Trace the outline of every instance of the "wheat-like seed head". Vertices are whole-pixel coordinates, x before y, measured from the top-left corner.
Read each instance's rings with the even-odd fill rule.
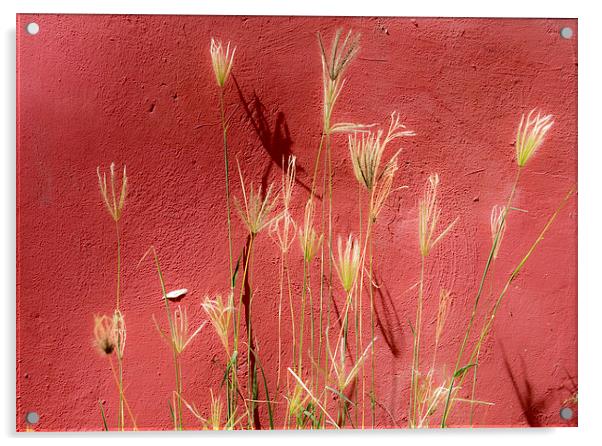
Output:
[[[398,169],[398,162],[397,162],[399,151],[397,151],[386,164],[376,184],[374,191],[374,199],[372,213],[372,220],[375,221],[380,213],[393,189],[392,188],[394,177]]]
[[[220,397],[215,397],[211,388],[210,392],[211,396],[211,402],[209,420],[208,418],[207,423],[208,427],[212,430],[223,430],[222,418],[223,408],[223,404]]]
[[[173,331],[171,334],[171,342],[178,355],[181,354],[189,344],[200,332],[206,323],[201,324],[194,332],[190,333],[190,329],[187,312],[186,308],[182,309],[180,305],[173,312]]]
[[[371,191],[376,181],[376,177],[385,146],[381,143],[382,129],[375,134],[371,132],[358,134],[349,135],[348,139],[348,143],[352,164],[354,174],[358,182]]]
[[[229,333],[232,315],[234,308],[228,303],[233,300],[231,295],[227,303],[223,300],[221,295],[218,294],[213,300],[206,296],[201,306],[206,313],[223,345],[227,354],[230,355],[229,346]]]
[[[273,184],[269,185],[263,198],[261,185],[256,192],[252,184],[249,188],[249,192],[246,191],[244,179],[239,165],[237,160],[239,175],[240,176],[243,199],[242,205],[235,196],[233,202],[238,214],[242,221],[245,225],[250,235],[255,235],[272,222],[274,218],[270,218],[270,214],[275,205],[276,200],[271,198]]]
[[[376,338],[371,341],[361,355],[356,360],[352,367],[350,369],[347,365],[345,345],[345,341],[342,336],[337,342],[337,344],[333,353],[327,340],[327,347],[331,362],[331,366],[334,377],[334,381],[338,391],[341,393],[351,384],[357,375],[363,363],[366,359],[371,348]]]
[[[93,332],[94,336],[94,345],[101,354],[110,355],[114,352],[117,346],[117,335],[113,321],[113,318],[103,315],[101,316],[94,316],[94,328]]]
[[[354,175],[360,184],[373,193],[374,199],[371,217],[374,221],[382,209],[391,191],[395,173],[398,168],[397,159],[400,151],[396,152],[389,160],[381,171],[381,163],[384,152],[388,144],[395,139],[405,136],[413,136],[415,132],[407,130],[405,126],[400,123],[398,113],[394,111],[391,115],[391,120],[387,134],[381,128],[374,133],[370,131],[349,135],[348,143]]]
[[[282,199],[284,208],[288,210],[290,207],[291,200],[296,177],[296,156],[292,155],[288,158],[287,168],[285,172],[283,169],[282,178]]]
[[[333,108],[342,90],[345,81],[342,77],[351,62],[359,50],[359,34],[353,35],[350,30],[341,43],[341,38],[342,30],[338,29],[335,34],[330,50],[330,54],[328,55],[323,43],[322,38],[320,33],[318,33],[318,40],[321,53],[324,102],[324,132],[330,132],[330,122]]]
[[[283,254],[288,253],[291,246],[294,241],[296,235],[297,225],[289,211],[285,209],[272,219],[269,228],[269,232],[270,236],[278,246]]]
[[[310,397],[307,393],[304,388],[300,383],[296,382],[293,388],[291,393],[284,398],[287,400],[288,410],[289,415],[293,418],[295,418],[305,412],[308,401]],[[311,382],[306,382],[304,383],[307,388],[311,388]]]
[[[341,133],[346,134],[361,133],[365,133],[369,131],[375,124],[362,124],[345,122],[341,122],[331,126],[330,133]]]
[[[355,283],[359,269],[360,257],[360,248],[358,240],[354,238],[352,234],[350,234],[347,239],[345,244],[345,248],[343,250],[343,241],[340,235],[338,238],[338,257],[334,263],[342,285],[344,290],[349,294]]]
[[[506,210],[505,206],[495,205],[491,211],[490,221],[492,242],[494,246],[493,255],[492,253],[494,259],[497,258],[498,254],[506,228],[506,223],[505,219],[506,215]]]
[[[432,370],[423,381],[424,383],[421,387],[419,383],[419,391],[420,395],[419,404],[425,410],[420,415],[416,425],[417,428],[428,427],[429,416],[430,418],[445,401],[449,391],[448,387],[444,384],[437,387],[433,388],[433,375]],[[452,390],[452,395],[456,396],[458,388],[454,387]],[[455,401],[455,397],[451,397],[450,401]]]
[[[119,309],[114,310],[112,325],[113,323],[113,329],[115,333],[116,345],[116,352],[118,356],[122,358],[124,354],[125,345],[126,341],[126,327],[125,323],[124,316]]]
[[[109,186],[107,183],[106,173],[100,174],[100,165],[97,169],[97,173],[101,195],[108,211],[114,221],[117,222],[120,220],[124,206],[127,192],[127,182],[126,167],[124,164],[121,182],[119,197],[117,197],[116,185],[117,181],[115,170],[115,164],[111,163],[110,167]]]
[[[211,59],[213,68],[217,83],[220,88],[224,87],[227,81],[232,68],[234,56],[236,50],[235,46],[230,53],[230,42],[227,43],[225,48],[220,40],[216,40],[212,38],[210,48]]]
[[[272,238],[277,244],[283,254],[288,252],[293,242],[296,235],[297,226],[290,212],[290,207],[296,174],[296,156],[290,156],[288,160],[288,165],[286,171],[283,170],[282,177],[282,185],[281,194],[283,207],[283,211],[276,217],[272,221],[269,228],[269,233]]]
[[[305,261],[309,263],[313,260],[323,240],[323,233],[318,236],[313,226],[313,202],[310,198],[305,207],[304,223],[302,228],[299,228],[299,238],[301,250]]]
[[[360,34],[353,34],[351,30],[348,31],[343,41],[341,42],[342,29],[337,29],[330,48],[330,55],[325,54],[327,53],[322,40],[321,34],[318,32],[318,39],[321,53],[323,70],[324,76],[334,81],[340,78],[344,73],[348,66],[359,51],[359,42]]]
[[[535,108],[526,116],[523,114],[517,131],[516,144],[517,163],[520,167],[524,167],[544,141],[545,135],[554,123],[552,115],[541,115]],[[537,116],[532,117],[537,112]]]
[[[432,249],[453,227],[457,220],[455,220],[437,236],[435,234],[441,213],[441,209],[438,206],[437,191],[440,181],[438,174],[435,173],[429,176],[426,186],[423,199],[419,203],[419,242],[421,255],[426,258]]]

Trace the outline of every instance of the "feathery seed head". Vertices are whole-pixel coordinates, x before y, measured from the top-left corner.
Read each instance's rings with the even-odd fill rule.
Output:
[[[124,164],[121,182],[121,187],[119,197],[117,197],[116,185],[117,181],[115,170],[115,164],[111,163],[110,167],[109,186],[107,183],[106,173],[100,174],[100,165],[97,169],[97,173],[101,195],[104,202],[109,213],[116,223],[120,220],[124,206],[127,192],[127,182],[126,167]]]
[[[357,133],[348,136],[348,143],[354,173],[357,180],[371,192],[382,175],[380,171],[380,165],[384,151],[388,143],[399,137],[408,136],[413,136],[414,132],[407,130],[405,126],[399,122],[399,116],[396,111],[391,114],[391,121],[386,136],[382,129],[377,130],[377,132],[367,131],[360,133],[359,138]]]
[[[375,182],[375,177],[381,160],[384,147],[380,142],[380,138],[383,132],[380,129],[376,135],[371,132],[361,134],[359,139],[357,133],[348,136],[348,143],[354,174],[358,182],[371,191]]]
[[[211,40],[210,51],[213,68],[217,83],[220,88],[223,88],[228,79],[233,64],[233,60],[236,49],[235,46],[230,53],[230,42],[227,43],[225,48],[220,40],[216,40],[212,38]]]
[[[506,224],[505,220],[506,214],[506,210],[505,206],[495,205],[491,211],[490,223],[491,229],[492,244],[494,245],[493,256],[494,259],[497,258],[499,249],[506,229]]]
[[[207,421],[207,426],[212,430],[218,431],[223,429],[222,418],[223,408],[223,404],[220,397],[215,397],[211,388],[210,392],[211,396],[210,415]]]
[[[373,339],[368,345],[362,354],[356,360],[354,365],[350,368],[347,366],[346,359],[345,338],[341,338],[338,342],[334,352],[332,352],[328,341],[327,344],[328,352],[331,360],[332,370],[337,388],[337,390],[341,393],[351,384],[356,377],[363,363],[366,359],[371,348],[376,338]]]
[[[437,192],[440,180],[436,173],[429,176],[426,186],[423,199],[419,203],[419,244],[422,257],[427,257],[432,248],[451,230],[457,220],[455,220],[436,237],[435,234],[441,213],[441,209],[438,207]]]
[[[318,38],[322,60],[323,73],[325,77],[333,81],[337,81],[345,71],[350,63],[356,55],[359,50],[359,42],[360,34],[353,34],[351,30],[348,31],[343,41],[341,42],[342,29],[336,29],[330,50],[330,55],[328,55],[323,43],[321,34],[318,32]]]
[[[331,126],[330,133],[342,133],[346,134],[355,133],[362,133],[369,132],[370,128],[374,127],[374,124],[361,124],[345,122],[341,122],[343,123],[338,123]]]
[[[227,304],[222,298],[222,296],[218,294],[213,300],[206,296],[203,303],[201,304],[204,311],[205,311],[209,318],[228,355],[229,355],[229,333],[232,314],[234,310],[233,306],[231,304],[233,300],[233,296],[231,291]]]
[[[526,117],[523,113],[517,132],[516,143],[517,164],[523,168],[543,142],[546,134],[553,124],[552,115],[541,115],[535,108]],[[532,117],[536,112],[536,116]]]
[[[296,176],[296,156],[292,155],[288,159],[288,163],[286,171],[283,171],[282,178],[282,196],[283,204],[285,209],[289,209]]]
[[[338,238],[338,258],[335,262],[335,266],[344,290],[349,294],[355,283],[359,268],[360,260],[360,248],[358,240],[354,238],[352,234],[350,234],[347,239],[345,244],[345,248],[343,250],[343,241],[340,235]]]
[[[126,327],[124,317],[120,310],[116,309],[113,316],[113,323],[114,329],[116,333],[116,338],[117,354],[119,357],[123,357],[125,347],[126,337]]]
[[[359,50],[359,34],[352,35],[352,31],[348,32],[341,43],[342,30],[338,29],[335,33],[335,35],[328,55],[323,43],[321,34],[318,32],[318,40],[321,52],[324,98],[324,131],[327,132],[331,131],[330,124],[332,111],[337,100],[342,90],[345,81],[342,76],[353,59]]]
[[[95,346],[101,354],[110,355],[115,351],[117,344],[116,333],[112,318],[105,315],[100,316],[94,316],[94,344]]]
[[[374,190],[374,199],[372,213],[372,220],[375,222],[389,196],[392,191],[392,187],[395,174],[398,169],[398,165],[397,160],[399,151],[392,156],[390,160],[386,163]]]
[[[304,259],[308,264],[312,261],[316,254],[323,240],[323,233],[318,238],[318,236],[313,226],[313,202],[310,198],[307,203],[305,208],[304,223],[302,228],[299,228],[299,240]]]
[[[308,401],[310,397],[306,391],[300,383],[296,382],[289,396],[285,396],[288,403],[288,412],[291,417],[296,418],[305,412]],[[309,389],[312,383],[304,383]]]
[[[177,354],[181,354],[189,344],[204,327],[205,323],[202,324],[191,334],[189,324],[186,308],[182,309],[180,305],[173,312],[173,331],[171,334],[171,342]]]
[[[283,169],[282,178],[282,188],[281,193],[283,206],[283,210],[278,216],[273,219],[269,229],[270,236],[276,242],[283,253],[287,253],[295,238],[297,226],[290,212],[290,205],[296,174],[296,156],[290,156],[288,160],[288,166],[286,172]]]
[[[262,197],[262,190],[261,186],[256,192],[252,184],[249,188],[249,192],[246,191],[243,177],[239,165],[238,166],[239,174],[241,182],[243,201],[242,205],[235,196],[233,202],[239,216],[246,227],[250,235],[255,235],[274,220],[270,218],[270,214],[275,205],[275,199],[271,198],[273,183],[268,187],[264,197]]]

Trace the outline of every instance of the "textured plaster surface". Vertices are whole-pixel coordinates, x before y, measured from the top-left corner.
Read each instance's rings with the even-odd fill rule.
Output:
[[[487,284],[482,307],[488,306],[566,192],[577,183],[577,24],[576,20],[141,16],[21,15],[17,18],[18,113],[17,374],[17,429],[24,429],[25,412],[36,410],[40,415],[39,430],[100,430],[99,398],[104,402],[111,425],[116,421],[116,394],[108,362],[92,348],[93,314],[111,313],[114,305],[115,255],[114,227],[100,201],[95,168],[107,168],[111,161],[127,165],[130,189],[123,218],[123,307],[128,329],[124,377],[128,399],[142,429],[171,429],[168,401],[174,385],[170,351],[153,326],[152,315],[164,322],[159,283],[150,261],[137,264],[151,244],[158,249],[168,289],[187,287],[191,292],[181,301],[194,324],[206,319],[199,306],[206,293],[226,292],[228,278],[223,166],[217,90],[208,55],[212,35],[238,45],[232,79],[227,88],[231,159],[238,159],[246,176],[257,184],[280,180],[282,155],[296,154],[299,168],[292,213],[300,223],[320,135],[322,100],[317,30],[329,40],[337,26],[362,32],[361,51],[349,70],[334,120],[384,123],[393,109],[417,136],[403,140],[396,186],[410,186],[391,197],[375,228],[375,275],[380,287],[377,299],[377,427],[406,426],[412,342],[409,324],[414,318],[419,263],[416,205],[430,172],[440,173],[443,224],[460,217],[452,233],[439,245],[427,263],[424,337],[432,340],[439,288],[452,289],[453,302],[437,360],[437,376],[451,369],[490,246],[489,216],[492,205],[505,203],[516,171],[513,144],[520,114],[538,106],[557,120],[540,152],[525,169],[517,189],[515,206],[526,211],[512,213],[491,283]],[[495,404],[476,409],[475,423],[488,426],[537,426],[576,425],[559,418],[559,410],[577,389],[577,208],[572,199],[510,289],[481,357],[477,399]],[[265,232],[258,237],[254,275],[256,336],[271,388],[276,384],[279,252]],[[219,389],[224,360],[220,342],[209,327],[187,349],[182,358],[186,398],[207,411],[209,388]],[[345,137],[334,137],[334,234],[358,233],[357,186],[352,174]],[[298,296],[302,262],[295,243],[291,257],[292,279]],[[283,313],[284,363],[290,365],[289,312]],[[245,243],[244,228],[234,216],[234,248],[237,253]],[[457,407],[450,424],[467,425],[467,411]],[[41,30],[35,37],[25,34],[25,24],[37,21]],[[567,41],[558,34],[563,26],[572,26],[576,36]],[[232,168],[232,194],[240,197],[240,183]],[[424,358],[430,358],[431,341],[425,341]],[[341,304],[341,290],[335,285],[335,300]]]

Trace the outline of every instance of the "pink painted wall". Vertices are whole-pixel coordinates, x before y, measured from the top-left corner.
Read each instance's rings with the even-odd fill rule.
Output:
[[[419,264],[416,205],[428,173],[440,173],[444,224],[459,216],[459,222],[428,261],[424,333],[432,340],[439,288],[453,289],[453,302],[438,358],[438,374],[451,369],[490,244],[489,215],[492,206],[506,201],[516,169],[513,144],[520,115],[536,106],[555,116],[555,123],[540,151],[526,168],[518,187],[515,206],[528,211],[512,213],[491,286],[498,291],[569,188],[577,183],[577,20],[140,16],[20,15],[17,19],[17,179],[17,429],[24,429],[24,414],[33,409],[41,415],[39,430],[90,430],[102,428],[97,399],[105,400],[110,423],[115,421],[116,394],[106,359],[99,356],[92,346],[93,315],[113,311],[115,262],[114,228],[100,200],[95,167],[127,164],[130,189],[123,219],[123,308],[128,328],[125,365],[126,392],[141,429],[171,429],[167,403],[174,385],[170,351],[154,329],[151,317],[165,318],[157,277],[150,262],[137,263],[152,243],[158,250],[169,289],[185,287],[191,291],[182,301],[195,324],[206,320],[199,304],[206,293],[226,292],[227,257],[222,149],[215,82],[208,53],[211,36],[232,41],[238,48],[226,98],[231,117],[231,156],[238,159],[248,179],[279,182],[281,153],[297,155],[299,172],[293,203],[294,215],[300,223],[320,134],[322,100],[317,30],[330,37],[337,26],[362,32],[361,52],[350,68],[334,120],[384,123],[394,109],[417,136],[403,140],[396,186],[410,186],[390,199],[375,229],[375,271],[383,293],[377,298],[377,397],[386,410],[377,408],[378,427],[406,426],[412,342],[408,322],[414,319]],[[491,426],[537,426],[576,425],[558,417],[563,402],[577,390],[577,212],[575,199],[571,200],[511,288],[482,356],[477,399],[496,404],[476,410],[476,424]],[[254,277],[258,348],[272,387],[275,381],[279,252],[266,232],[257,238],[258,259]],[[223,371],[223,351],[212,329],[207,327],[183,354],[185,396],[206,411],[210,386],[218,390]],[[344,136],[334,138],[334,233],[356,232],[357,183],[353,177]],[[295,243],[291,260],[296,291],[300,288],[301,260]],[[234,217],[234,246],[237,253],[244,244],[244,228]],[[23,29],[32,19],[40,24],[40,34],[30,37]],[[455,410],[451,425],[467,424],[466,411]],[[558,31],[568,25],[576,32],[572,40],[561,39]],[[232,168],[232,194],[240,197],[240,184]],[[285,341],[289,331],[289,314],[284,312]],[[487,291],[483,301],[490,304],[494,296]],[[290,364],[288,345],[283,358]]]

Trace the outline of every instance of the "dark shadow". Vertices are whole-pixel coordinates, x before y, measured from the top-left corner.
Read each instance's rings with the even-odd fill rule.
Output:
[[[540,415],[544,412],[546,404],[545,398],[537,399],[534,395],[532,385],[527,376],[527,368],[523,357],[519,354],[520,365],[520,369],[517,373],[513,372],[512,367],[509,361],[505,349],[500,342],[500,348],[504,362],[505,368],[509,376],[522,410],[524,416],[527,422],[530,427],[538,427],[543,425],[540,419]]]
[[[565,377],[565,379],[560,389],[564,398],[562,404],[563,406],[567,406],[572,407],[576,409],[578,408],[578,385],[576,377],[575,377],[569,373],[569,372],[564,365],[563,370]],[[572,418],[577,422],[576,418]]]
[[[343,329],[344,318],[342,313],[345,309],[345,300],[343,300],[342,309],[339,309],[337,302],[334,295],[327,297],[331,299],[331,307],[334,311],[336,323],[335,327],[337,328],[336,334],[338,335]],[[345,341],[345,345],[346,351],[349,357],[353,360],[353,354],[351,350],[351,344],[348,339],[349,334],[348,332]],[[326,283],[327,278],[324,276],[324,280]],[[349,314],[351,314],[351,308],[350,306]],[[337,348],[336,344],[334,348]]]
[[[578,385],[577,381],[575,377],[569,373],[565,366],[563,366],[563,370],[565,377],[566,380],[568,380],[569,384],[562,384],[562,389],[569,393],[569,398],[574,396],[577,395],[578,391]]]
[[[389,366],[389,370],[394,371],[399,367],[401,355],[403,348],[403,341],[402,330],[403,324],[396,311],[391,294],[386,285],[379,276],[377,272],[373,270],[373,285],[375,292],[374,306],[375,318],[375,322],[377,329],[380,333],[392,355]],[[399,382],[395,379],[391,384],[391,391],[393,395],[397,394]],[[391,414],[383,406],[380,410],[387,414],[395,424],[396,421]],[[398,400],[394,398],[392,402],[392,409],[397,410]]]
[[[253,392],[251,398],[254,402],[258,400],[258,395],[257,371],[256,348],[254,340],[254,334],[252,330],[251,315],[252,291],[249,278],[249,272],[252,267],[252,252],[250,252],[251,236],[248,236],[246,242],[241,258],[243,264],[246,269],[246,275],[243,271],[243,292],[242,301],[245,311],[245,318],[247,341],[251,352],[248,359],[249,369],[251,372],[248,377],[249,379],[248,387]],[[253,420],[253,427],[257,430],[261,429],[258,404],[249,402],[252,408]]]
[[[267,109],[255,91],[253,93],[251,99],[247,100],[235,77],[233,75],[233,81],[236,87],[241,104],[243,108],[245,115],[251,124],[260,141],[262,146],[269,156],[272,162],[267,166],[262,176],[262,187],[265,192],[268,185],[268,181],[274,165],[282,170],[286,170],[289,157],[293,155],[292,148],[293,142],[284,113],[281,110],[276,113],[273,125],[271,125]],[[304,189],[309,192],[310,188],[297,177],[296,182]],[[301,173],[305,174],[306,172],[301,166],[297,166],[297,173]]]
[[[353,416],[354,407],[348,402],[351,401],[358,385],[358,380],[357,375],[345,390],[343,395],[350,401],[342,400],[340,396],[336,397],[341,405],[342,409],[337,421],[338,426],[343,426],[348,425],[355,429],[356,427]],[[359,400],[356,400],[356,405]]]
[[[396,313],[392,297],[386,285],[378,277],[377,273],[373,271],[374,288],[376,292],[376,297],[374,301],[376,320],[376,324],[386,344],[395,358],[399,358],[401,354],[401,345],[403,341],[401,334],[401,328],[403,324]]]

